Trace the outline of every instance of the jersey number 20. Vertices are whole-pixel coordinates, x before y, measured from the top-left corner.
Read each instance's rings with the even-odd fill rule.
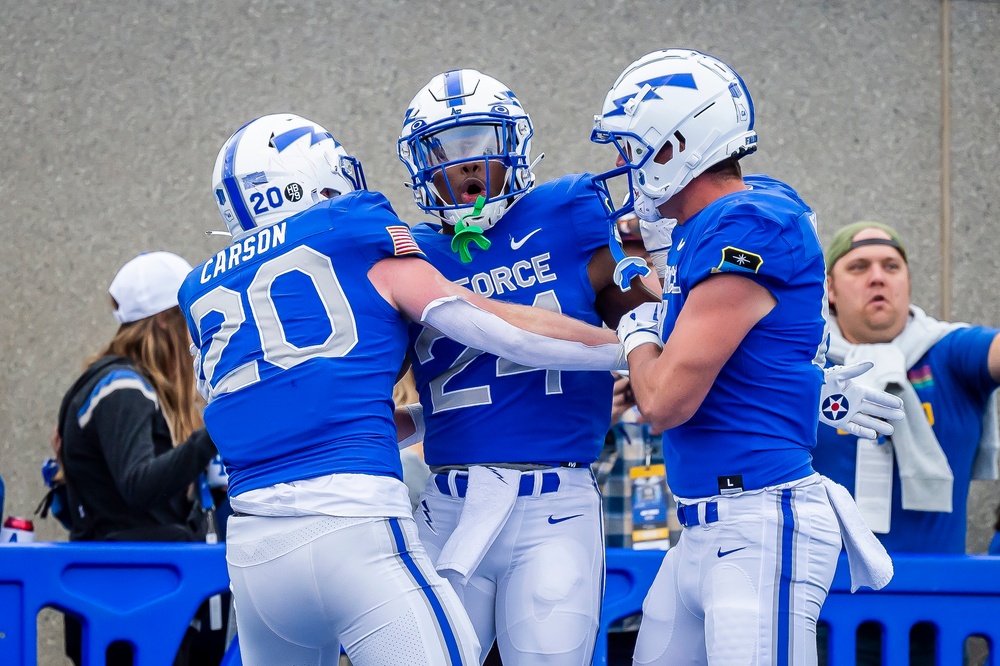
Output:
[[[259,348],[265,361],[282,369],[288,369],[313,358],[345,356],[358,343],[358,331],[353,313],[329,258],[306,246],[299,246],[260,265],[245,290],[256,325]],[[222,362],[224,352],[247,318],[242,294],[220,285],[195,301],[189,310],[197,328],[198,338],[203,341],[202,370],[214,397],[248,386],[260,380],[259,361],[253,360],[232,368]],[[271,294],[272,285],[279,276],[297,271],[307,277],[316,291],[322,309],[317,315],[326,317],[332,331],[322,343],[300,347],[288,340],[277,308]],[[202,321],[211,311],[221,314],[223,322],[205,350],[202,332]]]

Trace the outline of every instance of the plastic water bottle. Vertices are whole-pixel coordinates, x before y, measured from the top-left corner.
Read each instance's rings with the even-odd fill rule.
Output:
[[[34,541],[34,528],[32,520],[11,516],[4,521],[2,529],[0,529],[0,544],[23,543],[29,543]]]

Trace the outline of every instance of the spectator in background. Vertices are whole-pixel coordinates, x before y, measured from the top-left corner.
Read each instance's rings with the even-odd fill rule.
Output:
[[[88,364],[87,369],[68,392],[60,410],[55,446],[62,459],[72,517],[71,541],[200,541],[205,539],[203,516],[190,491],[217,449],[204,428],[198,407],[186,325],[177,303],[177,291],[191,267],[183,258],[164,251],[141,254],[123,266],[109,287],[115,319],[121,324],[111,341]],[[81,634],[79,621],[66,615],[66,651],[75,664],[80,664]],[[189,630],[174,664],[211,663],[209,655],[202,661],[188,654],[193,635]],[[130,648],[116,643],[109,651],[108,664],[131,664]],[[218,632],[220,650],[213,662],[221,658],[222,631]]]
[[[874,362],[874,368],[858,380],[902,397],[906,416],[891,437],[877,444],[821,426],[813,462],[814,468],[852,491],[868,523],[890,553],[966,553],[966,505],[971,478],[997,479],[997,436],[995,390],[1000,382],[1000,330],[934,320],[911,302],[911,281],[906,252],[899,234],[890,226],[874,222],[857,222],[838,230],[827,249],[831,339],[828,363]],[[933,658],[933,635],[911,636],[911,657]],[[869,654],[859,656],[859,663],[878,663],[877,634],[864,639]]]

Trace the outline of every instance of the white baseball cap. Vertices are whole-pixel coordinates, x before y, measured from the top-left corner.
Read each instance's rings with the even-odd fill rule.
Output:
[[[156,251],[141,254],[128,262],[119,270],[108,289],[109,293],[118,305],[118,309],[114,311],[115,319],[121,323],[131,323],[160,313],[178,305],[178,292],[185,278],[192,271],[192,266],[182,257],[166,251]]]

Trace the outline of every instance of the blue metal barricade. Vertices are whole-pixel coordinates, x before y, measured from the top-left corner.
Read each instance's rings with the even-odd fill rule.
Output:
[[[202,602],[210,595],[228,590],[229,581],[224,554],[225,545],[141,543],[35,543],[0,546],[0,665],[37,664],[37,615],[43,608],[50,607],[78,616],[83,626],[83,664],[104,664],[107,647],[113,642],[124,641],[132,644],[136,664],[169,666],[188,626]]]
[[[137,666],[169,665],[191,618],[205,598],[229,588],[223,545],[123,543],[38,543],[0,546],[0,665],[37,664],[37,614],[47,606],[76,615],[84,625],[84,664],[103,664],[105,651],[113,641],[131,642]],[[983,636],[991,652],[986,664],[999,663],[993,655],[1000,643],[1000,558],[984,556],[896,556],[894,580],[882,591],[864,589],[852,595],[846,561],[842,559],[820,618],[829,625],[829,665],[840,666],[854,663],[856,630],[863,622],[877,622],[882,628],[883,663],[892,666],[908,664],[909,630],[919,622],[934,626],[938,655],[937,663],[943,666],[961,665],[968,636]],[[612,623],[637,612],[664,556],[663,552],[608,548],[606,587],[594,664],[606,664],[607,630]],[[228,666],[240,664],[236,643],[223,661]]]

